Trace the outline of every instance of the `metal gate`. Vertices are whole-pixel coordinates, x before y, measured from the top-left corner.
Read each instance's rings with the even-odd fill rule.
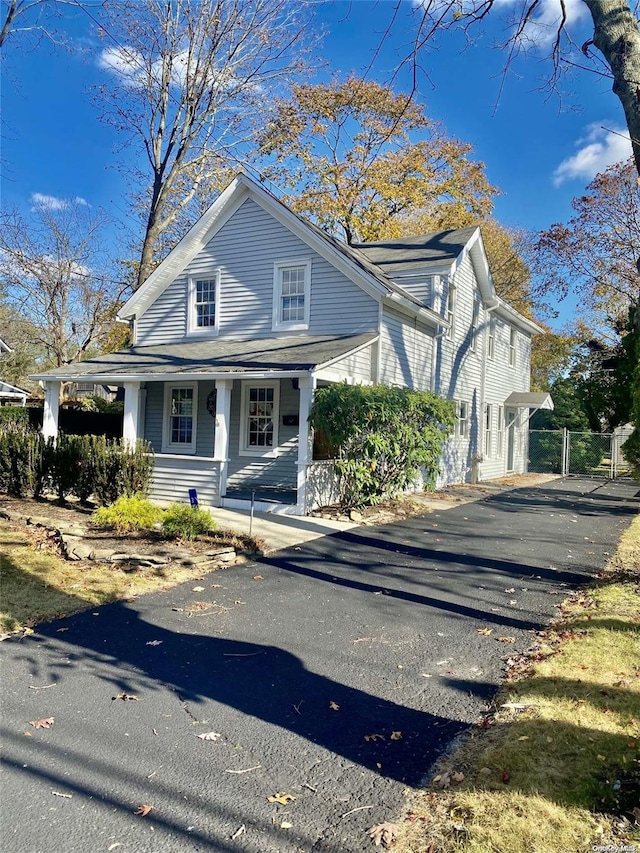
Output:
[[[565,475],[586,475],[595,477],[614,478],[629,475],[629,469],[622,453],[621,448],[628,435],[620,432],[609,433],[579,432],[564,430],[529,430],[529,440],[528,471],[539,473],[555,473]]]

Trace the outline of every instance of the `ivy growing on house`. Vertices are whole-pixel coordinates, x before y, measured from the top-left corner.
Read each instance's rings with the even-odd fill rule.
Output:
[[[433,484],[438,470],[443,445],[454,426],[454,404],[431,392],[377,385],[373,386],[349,385],[343,383],[317,388],[310,417],[313,428],[323,432],[335,452],[335,468],[339,481],[340,504],[345,509],[374,505],[387,497],[393,497],[421,479],[428,486]]]

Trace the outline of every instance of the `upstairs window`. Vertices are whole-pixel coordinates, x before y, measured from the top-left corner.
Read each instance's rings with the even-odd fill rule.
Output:
[[[496,322],[494,317],[490,317],[489,323],[487,352],[489,360],[494,360],[495,352],[495,344],[496,326]]]
[[[309,327],[311,260],[276,263],[274,269],[273,322],[273,330],[305,330]]]
[[[516,330],[512,328],[510,331],[509,356],[509,367],[516,367],[516,356],[517,334]]]
[[[217,334],[219,325],[219,316],[220,272],[218,271],[213,276],[200,278],[194,277],[189,277],[189,332],[207,332]]]
[[[456,287],[450,282],[448,286],[445,319],[449,325],[447,331],[446,336],[448,340],[452,340],[454,336],[455,317]]]
[[[479,300],[474,298],[473,303],[472,310],[471,333],[471,340],[470,345],[472,350],[476,349],[478,335],[480,322],[480,304]]]

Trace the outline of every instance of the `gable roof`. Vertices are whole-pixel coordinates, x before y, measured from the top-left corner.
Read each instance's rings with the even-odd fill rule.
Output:
[[[465,228],[433,232],[423,235],[399,238],[382,241],[354,244],[351,247],[362,253],[375,265],[389,275],[401,273],[421,272],[432,267],[441,268],[455,261],[463,251],[479,227],[474,226]]]
[[[141,315],[182,272],[247,198],[251,198],[304,242],[361,288],[378,299],[386,299],[416,314],[435,326],[443,323],[442,318],[426,307],[414,296],[393,281],[363,254],[351,249],[313,224],[303,220],[270,192],[243,174],[239,174],[187,233],[120,310],[117,318],[124,321]]]

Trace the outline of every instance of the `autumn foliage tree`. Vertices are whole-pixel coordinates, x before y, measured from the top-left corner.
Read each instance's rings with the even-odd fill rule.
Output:
[[[482,217],[490,212],[496,189],[487,182],[483,163],[471,160],[471,146],[446,135],[440,126],[409,98],[375,82],[351,76],[344,81],[317,85],[305,83],[294,86],[291,99],[277,101],[274,119],[269,123],[261,139],[261,153],[269,159],[268,175],[277,183],[288,188],[287,203],[296,211],[350,244],[400,234],[407,214],[419,211],[430,214],[447,205]]]

